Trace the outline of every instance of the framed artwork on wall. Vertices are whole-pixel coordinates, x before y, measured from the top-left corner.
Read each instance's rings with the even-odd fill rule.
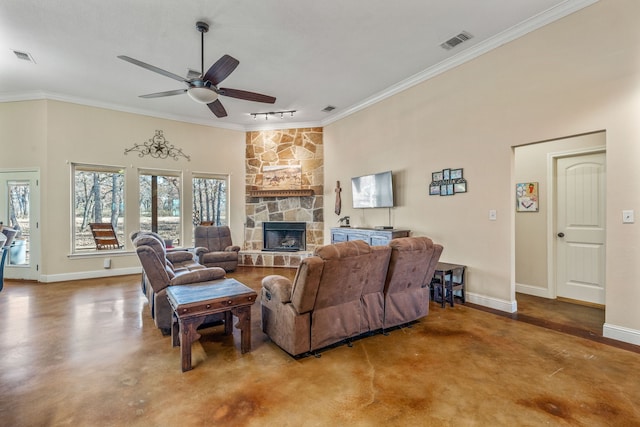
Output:
[[[527,183],[520,183],[516,184],[516,212],[539,212],[538,195],[538,182],[529,182]]]
[[[433,195],[448,196],[467,192],[467,182],[463,176],[463,168],[458,168],[454,169],[446,168],[440,171],[432,172],[432,180],[429,187],[429,195]]]

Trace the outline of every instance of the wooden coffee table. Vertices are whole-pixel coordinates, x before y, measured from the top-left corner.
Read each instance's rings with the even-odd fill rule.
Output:
[[[167,290],[168,300],[174,312],[174,317],[172,325],[172,346],[181,346],[181,363],[183,372],[192,369],[191,360],[191,344],[201,337],[196,330],[205,321],[207,317],[217,313],[224,313],[225,321],[225,334],[230,335],[232,331],[232,314],[239,318],[235,326],[241,331],[241,352],[245,353],[251,351],[251,307],[256,301],[257,293],[250,288],[234,279],[223,279],[214,281],[191,285],[170,286]]]

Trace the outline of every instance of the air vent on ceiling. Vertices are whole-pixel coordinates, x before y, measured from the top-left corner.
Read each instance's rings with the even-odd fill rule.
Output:
[[[473,36],[473,35],[465,31],[464,31],[459,34],[443,43],[440,46],[444,49],[448,50],[452,49],[458,45],[474,37]]]
[[[326,112],[330,112],[337,108],[336,107],[329,105],[327,106],[323,109],[320,111]]]
[[[12,51],[16,56],[19,59],[35,63],[35,61],[31,55],[29,53],[15,50],[12,49]]]

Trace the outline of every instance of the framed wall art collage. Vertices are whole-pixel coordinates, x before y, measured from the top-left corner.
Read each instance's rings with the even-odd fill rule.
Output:
[[[432,172],[432,180],[429,189],[429,194],[431,195],[448,196],[460,193],[467,193],[467,182],[463,176],[463,171],[462,167],[457,169],[443,169],[442,171]]]

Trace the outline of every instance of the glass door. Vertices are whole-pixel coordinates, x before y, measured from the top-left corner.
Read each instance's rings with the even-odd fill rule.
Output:
[[[5,227],[11,227],[18,231],[10,248],[5,265],[4,277],[10,279],[39,280],[40,237],[39,228],[39,172],[25,172],[13,171],[11,172],[0,172],[0,219]]]

